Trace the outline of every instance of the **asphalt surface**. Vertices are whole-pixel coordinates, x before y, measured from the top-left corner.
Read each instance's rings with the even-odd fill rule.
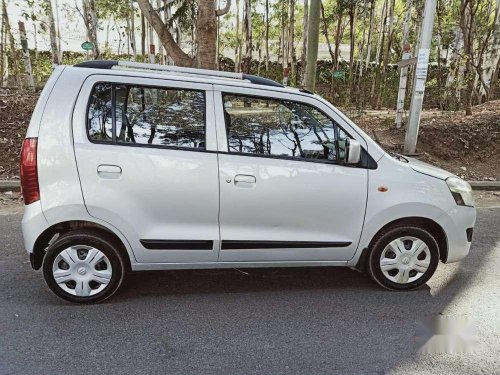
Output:
[[[55,297],[45,285],[41,273],[32,271],[22,245],[19,214],[0,215],[0,374],[324,374],[500,374],[500,208],[478,209],[478,223],[470,256],[460,264],[441,265],[427,286],[413,292],[389,292],[381,289],[360,273],[348,269],[332,268],[243,270],[226,270],[147,272],[131,274],[117,294],[103,304],[88,306],[71,305]],[[472,319],[478,340],[474,353],[450,354],[419,354],[418,334],[422,321],[440,314],[454,319],[463,316]]]

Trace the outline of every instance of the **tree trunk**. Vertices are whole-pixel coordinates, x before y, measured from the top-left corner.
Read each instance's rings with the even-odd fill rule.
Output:
[[[161,46],[161,41],[158,36],[158,53],[159,63],[162,64],[165,62],[164,59],[164,51],[162,45]],[[162,7],[162,0],[156,0],[157,8],[160,10]],[[163,14],[163,21],[166,22],[165,17],[165,12],[159,14],[161,19]]]
[[[496,88],[500,72],[500,59],[497,59],[497,64],[493,72],[490,85],[488,92],[488,100],[492,100],[495,96]]]
[[[442,5],[442,1],[438,0],[437,1],[436,15],[437,17],[437,58],[437,77],[438,97],[440,109],[444,111],[444,104],[442,98],[442,66],[441,62],[442,44],[442,13],[441,9]]]
[[[95,0],[82,0],[83,9],[84,23],[86,28],[87,34],[87,38],[93,45],[93,58],[96,59],[100,56],[100,52],[98,44],[97,35],[98,22],[96,9]]]
[[[357,91],[359,91],[359,87],[361,78],[363,73],[363,65],[364,57],[365,43],[366,37],[365,39],[367,26],[366,24],[367,20],[367,12],[364,13],[362,24],[363,24],[362,31],[361,42],[358,48],[359,48],[358,53],[358,60],[356,63],[356,71],[358,71],[358,78]]]
[[[253,47],[252,42],[252,34],[251,11],[251,5],[250,0],[244,0],[244,5],[243,24],[245,35],[245,60],[243,65],[244,67],[243,71],[250,74]]]
[[[172,16],[172,2],[167,0],[165,2],[164,0],[165,7],[164,14],[164,18],[167,23],[170,23]],[[166,63],[169,65],[173,65],[173,61],[167,50],[166,51]],[[175,34],[175,30],[173,26],[173,24],[171,24],[169,28],[169,31],[173,37]],[[178,37],[176,41],[176,42],[179,46],[180,45],[180,41]]]
[[[240,17],[239,13],[240,5],[240,0],[236,0],[236,13],[235,11],[236,19],[236,31],[235,35],[236,35],[235,57],[235,72],[238,72],[237,73],[241,71],[241,51],[242,53],[241,45],[240,22]]]
[[[130,29],[129,31],[130,43],[132,50],[133,58],[135,61],[137,54],[137,50],[135,34],[135,11],[133,3],[133,0],[130,0]]]
[[[265,7],[265,67],[267,73],[269,69],[269,0],[266,0]]]
[[[7,11],[5,0],[2,0],[3,25],[4,29],[4,34],[5,40],[3,44],[6,51],[8,76],[10,80],[13,85],[17,86],[18,84],[17,74],[19,73],[19,66],[18,62],[20,59],[16,48],[15,41],[10,24],[10,22]]]
[[[287,6],[290,0],[282,1],[282,24],[281,26],[282,30],[283,52],[282,66],[283,76],[283,84],[286,85],[288,84],[288,74],[285,78],[285,68],[288,72],[289,54],[289,23],[288,12],[289,10]]]
[[[355,17],[355,9],[354,2],[353,4],[349,9],[349,14],[350,36],[350,44],[349,65],[349,74],[352,78],[354,75],[354,59],[355,37],[354,25]]]
[[[154,64],[155,62],[155,52],[154,35],[153,28],[150,22],[149,21],[147,25],[149,45],[148,54],[148,59],[149,63]]]
[[[296,56],[294,40],[295,24],[295,0],[290,0],[290,5],[289,28],[289,53],[291,62],[290,79],[291,82],[294,86],[296,83]]]
[[[481,92],[485,97],[487,101],[491,100],[494,96],[491,89],[493,86],[493,82],[499,78],[495,74],[495,70],[498,76],[497,68],[500,60],[500,0],[497,0],[495,10],[495,20],[493,32],[493,38],[491,48],[485,62],[485,66],[483,70],[482,76],[482,80],[488,83],[488,89],[481,87]]]
[[[304,80],[306,68],[307,60],[307,46],[308,24],[308,10],[309,3],[308,5],[308,0],[304,0],[304,6],[303,29],[303,41],[302,45],[301,62],[301,84],[304,85]]]
[[[390,56],[390,51],[392,42],[394,21],[394,14],[395,0],[390,0],[388,13],[388,17],[389,21],[388,20],[387,37],[387,43],[384,54],[383,58],[382,71],[382,76],[383,80],[386,80],[386,71]],[[382,88],[386,85],[382,84],[378,84],[378,90],[376,98],[376,104],[377,108],[381,108],[383,99],[382,96]],[[382,46],[383,49],[383,43]]]
[[[328,47],[328,51],[332,60],[332,68],[334,71],[335,67],[335,52],[333,52],[331,43],[330,42],[330,38],[328,34],[328,26],[326,22],[325,13],[325,8],[322,3],[321,6],[321,18],[323,22],[323,35],[325,36],[326,44]],[[333,74],[333,70],[330,79],[330,91],[329,93],[330,99],[332,102],[335,96],[335,84]]]
[[[323,32],[329,53],[332,60],[332,66],[335,67],[335,54],[332,48],[328,31],[328,26],[326,20],[324,8],[323,4],[321,4],[321,17],[323,24]]]
[[[217,24],[217,21],[215,11],[215,0],[200,0],[198,7],[198,19],[196,22],[196,42],[198,46],[196,53],[196,66],[199,68],[212,69],[216,69]]]
[[[401,67],[398,95],[396,106],[396,118],[395,122],[398,129],[402,126],[402,121],[404,109],[405,100],[407,83],[408,75],[408,66]],[[408,59],[411,57],[411,53],[408,42],[410,21],[411,21],[412,5],[412,0],[407,0],[406,5],[406,12],[405,17],[403,23],[403,27],[402,50],[403,50],[402,59],[403,61]]]
[[[461,0],[460,9],[460,26],[462,31],[464,43],[464,52],[466,59],[464,74],[463,78],[465,82],[465,115],[467,116],[472,115],[472,106],[473,90],[474,88],[473,83],[474,79],[473,75],[474,71],[472,63],[473,55],[472,36],[474,21],[472,10],[472,0]]]
[[[349,9],[349,14],[350,36],[350,43],[349,66],[349,97],[346,98],[350,103],[354,90],[354,81],[355,77],[354,60],[355,36],[354,24],[355,22],[355,15],[356,11],[355,6],[354,1]]]
[[[143,59],[144,57],[144,56],[146,52],[146,31],[145,18],[143,13],[141,13],[141,55]]]
[[[379,36],[376,53],[376,57],[375,62],[376,62],[375,71],[373,75],[372,85],[370,95],[372,99],[372,107],[376,109],[377,101],[375,94],[376,86],[379,78],[380,72],[381,57],[381,53],[383,45],[385,31],[385,27],[387,0],[384,0],[383,6],[381,14],[381,18]]]
[[[339,66],[339,58],[340,46],[342,38],[343,33],[342,26],[342,19],[343,15],[342,13],[338,14],[335,42],[334,60],[333,62],[334,70],[338,70]]]
[[[149,0],[136,0],[144,16],[152,26],[158,35],[164,48],[166,49],[176,65],[183,66],[192,67],[195,61],[190,56],[184,52],[174,40],[173,37],[159,15],[157,11],[155,11],[149,2]],[[212,1],[201,0],[200,5],[202,9],[202,5],[208,3],[212,3]],[[212,45],[213,55],[215,52],[215,38]],[[199,11],[203,17],[207,14],[204,8],[203,11]],[[215,5],[212,6],[214,16],[215,18]],[[213,60],[213,64],[215,64],[215,57]],[[203,61],[205,61],[206,56],[204,56]]]
[[[35,22],[33,24],[34,31],[33,35],[34,39],[34,44],[35,62],[38,58],[38,51],[37,30],[37,26]]]
[[[367,44],[366,66],[368,70],[371,57],[372,42],[374,26],[375,22],[375,0],[371,0],[370,21]]]
[[[311,0],[308,24],[307,49],[307,53],[306,72],[304,78],[304,87],[312,91],[315,89],[316,73],[316,67],[318,51],[319,37],[320,8],[321,0]]]
[[[207,69],[216,69],[217,24],[216,17],[226,14],[230,10],[231,1],[227,0],[224,9],[216,9],[214,0],[200,0],[198,3],[198,12],[196,22],[196,26],[191,26],[191,36],[193,40],[193,46],[194,58],[191,57],[181,49],[180,45],[174,40],[172,33],[162,19],[160,15],[152,6],[148,0],[136,0],[144,16],[148,21],[156,32],[162,45],[170,56],[175,64],[181,66],[194,66]],[[196,35],[193,31],[196,30]]]
[[[52,55],[52,63],[55,65],[61,65],[60,56],[57,40],[57,36],[55,22],[54,15],[52,7],[51,0],[44,0],[44,7],[48,17],[49,21],[49,27],[50,43]]]
[[[4,87],[5,65],[5,40],[4,35],[5,37],[4,20],[4,10],[3,6],[5,0],[2,0],[2,16],[0,28],[0,87]]]
[[[22,50],[24,63],[24,68],[25,72],[28,76],[28,84],[30,89],[34,91],[35,89],[35,85],[34,78],[32,72],[30,53],[28,48],[28,44],[27,40],[25,27],[24,23],[20,21],[18,23]]]

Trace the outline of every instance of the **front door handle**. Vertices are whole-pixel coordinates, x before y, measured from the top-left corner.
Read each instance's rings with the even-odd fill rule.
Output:
[[[247,175],[239,174],[234,177],[234,181],[235,185],[239,186],[246,187],[250,186],[256,183],[256,177],[252,175]]]
[[[114,165],[99,165],[97,169],[97,173],[99,177],[107,179],[116,179],[120,177],[122,173],[122,171],[121,167]]]

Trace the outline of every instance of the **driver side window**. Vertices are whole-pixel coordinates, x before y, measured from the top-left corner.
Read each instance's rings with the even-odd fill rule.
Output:
[[[336,141],[347,138],[346,134],[329,118],[314,107],[293,101],[228,94],[223,94],[224,112],[227,132],[229,152],[250,154],[271,155],[292,158],[336,161],[341,150],[339,147],[343,142]]]

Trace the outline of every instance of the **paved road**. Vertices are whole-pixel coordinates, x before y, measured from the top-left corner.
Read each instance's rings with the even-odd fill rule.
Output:
[[[234,270],[182,271],[139,273],[132,274],[114,297],[104,304],[89,306],[71,305],[54,297],[43,282],[41,273],[32,271],[22,248],[18,214],[0,215],[0,374],[263,374],[438,374],[500,374],[500,209],[481,209],[471,255],[461,264],[441,265],[428,286],[412,293],[394,293],[379,289],[369,279],[354,271],[334,268],[245,270],[248,274]],[[441,313],[453,317],[465,315],[475,320],[480,340],[475,354],[417,354],[415,337],[421,320]]]

